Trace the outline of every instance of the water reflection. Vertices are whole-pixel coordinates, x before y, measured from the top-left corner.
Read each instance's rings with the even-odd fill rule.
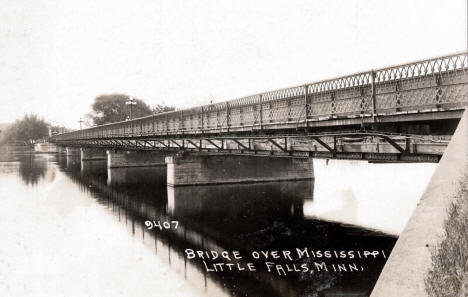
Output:
[[[165,168],[119,168],[108,170],[104,162],[93,161],[81,164],[81,170],[67,159],[66,166],[62,166],[72,180],[78,183],[82,191],[90,193],[114,215],[133,235],[152,249],[159,257],[163,257],[172,268],[203,289],[207,296],[311,296],[329,296],[338,292],[344,296],[348,294],[368,294],[384,263],[382,259],[367,263],[357,261],[359,265],[368,265],[364,272],[349,274],[327,271],[311,274],[290,274],[281,277],[266,271],[263,262],[248,255],[254,250],[277,250],[309,247],[315,249],[384,249],[389,253],[395,238],[360,229],[303,217],[303,205],[312,202],[314,181],[280,182],[257,184],[190,187],[165,187]],[[255,272],[239,272],[207,273],[202,260],[187,260],[184,253],[187,248],[216,251],[239,250],[247,257],[242,261],[255,263],[260,268]],[[149,232],[144,225],[145,220],[166,221],[179,220],[178,228],[170,231],[154,229]],[[298,267],[302,264],[313,265],[310,259],[299,259],[294,262]],[[280,264],[288,261],[277,260]]]
[[[125,186],[137,184],[139,185],[146,184],[153,184],[166,185],[166,166],[155,166],[153,167],[140,167],[118,168],[111,168],[107,169],[107,184],[111,186]]]
[[[23,155],[19,155],[14,158],[19,162],[19,173],[24,183],[28,185],[35,185],[47,176],[47,174],[52,175],[47,177],[52,180],[55,173],[54,170],[49,170],[47,162],[48,162],[46,158],[39,157],[33,154],[25,154]]]
[[[67,156],[66,151],[60,151],[60,152],[56,154],[56,163],[60,166],[62,170],[67,171],[80,171],[81,169],[81,156],[76,154],[74,155],[68,155]]]
[[[45,192],[45,181],[51,197],[46,196],[33,208],[60,209],[58,217],[53,217],[47,230],[57,224],[58,219],[63,225],[78,226],[79,233],[70,238],[97,233],[96,245],[104,234],[108,234],[111,223],[113,235],[123,231],[127,237],[120,237],[108,244],[125,246],[124,254],[98,251],[99,255],[133,255],[142,243],[153,258],[161,261],[204,296],[368,296],[386,260],[379,258],[374,260],[356,259],[351,262],[365,270],[348,273],[329,270],[316,273],[288,273],[285,277],[268,271],[264,261],[252,257],[252,251],[293,250],[297,248],[313,250],[382,250],[389,255],[396,238],[371,229],[384,229],[373,212],[379,213],[384,205],[391,215],[395,209],[408,207],[398,196],[392,200],[386,200],[404,191],[412,193],[424,166],[411,169],[391,165],[383,170],[403,170],[401,175],[410,173],[412,188],[401,178],[395,181],[404,188],[390,186],[381,180],[381,167],[378,171],[368,164],[339,163],[315,161],[315,181],[279,182],[255,184],[167,188],[165,167],[118,168],[108,169],[105,161],[81,161],[79,156],[57,154],[56,158],[45,156],[35,156],[30,159],[13,159],[0,166],[2,175],[16,173],[2,170],[9,167],[16,168],[24,184],[32,185],[41,193]],[[202,260],[187,260],[184,252],[187,248],[196,250],[227,251],[237,250],[244,256],[239,265],[254,263],[258,270],[254,272],[207,272]],[[169,286],[177,286],[163,269],[146,279],[137,279],[136,286],[144,286],[162,279]],[[155,228],[149,231],[145,225],[146,220],[163,221],[179,221],[178,229],[162,230]],[[275,259],[275,264],[314,267],[314,258],[295,258],[291,261]],[[81,216],[95,212],[97,208],[106,214],[97,212],[100,217],[91,223],[80,224]],[[77,210],[73,207],[84,210],[78,217],[79,223],[65,216]],[[128,266],[111,272],[117,275],[128,275]],[[80,242],[75,248],[97,251]],[[337,259],[326,259],[326,265],[332,265]],[[373,228],[363,228],[350,225],[368,225]],[[82,263],[83,267],[92,267],[94,263]],[[99,222],[110,217],[107,225]],[[36,182],[32,183],[31,175],[35,175]],[[9,199],[15,204],[21,199]],[[39,226],[44,219],[36,219]],[[350,264],[348,259],[340,262]],[[388,207],[388,201],[395,202]],[[371,184],[377,183],[378,189]],[[207,260],[209,266],[213,261]]]
[[[93,176],[102,176],[107,174],[106,170],[107,168],[107,161],[103,160],[83,161],[80,160],[81,163],[78,163],[80,167],[80,173],[81,175],[86,177]]]

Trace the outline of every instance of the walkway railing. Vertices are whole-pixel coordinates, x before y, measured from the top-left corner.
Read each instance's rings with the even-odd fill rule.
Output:
[[[165,113],[140,118],[128,121],[109,124],[53,136],[54,140],[113,138],[167,135],[214,133],[306,127],[312,122],[345,118],[374,118],[379,116],[405,113],[452,110],[457,110],[465,108],[468,91],[468,68],[467,53],[464,52],[350,75],[303,85],[261,93],[228,101]]]

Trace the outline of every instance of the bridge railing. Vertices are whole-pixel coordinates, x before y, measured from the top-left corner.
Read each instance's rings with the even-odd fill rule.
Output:
[[[461,109],[466,106],[468,74],[468,66],[467,53],[459,53],[450,55],[359,73],[288,88],[265,92],[228,101],[144,117],[128,121],[109,124],[53,136],[54,140],[133,137],[155,135],[215,133],[297,127],[311,122],[339,118],[372,117],[382,115],[448,109]]]

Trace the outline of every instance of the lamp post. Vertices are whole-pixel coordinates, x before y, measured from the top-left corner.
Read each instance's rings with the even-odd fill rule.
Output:
[[[80,130],[82,130],[82,123],[84,122],[80,116],[80,120],[78,121],[80,125]]]
[[[129,97],[127,101],[125,103],[126,105],[130,105],[130,122],[133,118],[132,113],[133,105],[136,105],[137,103],[134,99],[133,97]],[[132,133],[132,137],[134,133],[133,122],[131,122]]]
[[[129,97],[127,101],[125,103],[126,105],[130,105],[130,120],[132,120],[132,113],[133,105],[136,105],[137,103],[134,99],[133,97]]]

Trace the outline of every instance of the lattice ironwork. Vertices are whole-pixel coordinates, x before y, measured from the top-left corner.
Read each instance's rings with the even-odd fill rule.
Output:
[[[307,125],[307,121],[324,121],[335,118],[372,117],[383,115],[390,115],[402,112],[425,112],[435,110],[461,109],[465,107],[468,94],[468,62],[466,52],[388,67],[294,87],[276,90],[244,97],[229,101],[139,118],[134,120],[101,126],[54,136],[55,140],[131,137],[166,134],[215,133],[248,129],[275,129],[279,125],[291,124],[290,128],[296,128],[301,124]]]

